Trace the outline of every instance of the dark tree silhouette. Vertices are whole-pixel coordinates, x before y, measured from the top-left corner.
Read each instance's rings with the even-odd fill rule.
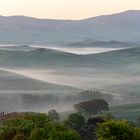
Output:
[[[109,109],[108,103],[103,99],[95,99],[97,100],[92,100],[81,102],[77,104],[74,105],[74,107],[78,112],[82,113],[87,116],[89,117],[93,117],[92,116],[97,114],[100,113],[105,112],[103,111],[108,111]]]
[[[66,126],[67,126],[76,130],[78,130],[86,124],[86,121],[84,117],[80,114],[76,113],[73,113],[69,115],[67,119],[68,120],[64,120],[66,121],[64,122]]]
[[[54,120],[57,121],[60,119],[59,114],[56,110],[53,109],[48,112],[48,117],[49,117]]]
[[[105,122],[103,118],[101,117],[95,117],[93,118],[89,118],[87,121],[86,125],[80,128],[78,131],[81,137],[81,140],[95,140],[96,138],[96,129],[98,124]]]

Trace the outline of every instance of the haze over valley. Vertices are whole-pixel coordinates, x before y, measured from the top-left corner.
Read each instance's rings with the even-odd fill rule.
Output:
[[[24,51],[19,50],[14,51],[8,50],[0,50],[0,62],[1,68],[0,75],[1,73],[0,90],[1,96],[7,98],[17,96],[17,94],[20,99],[24,94],[31,95],[45,95],[50,94],[56,96],[58,96],[61,100],[63,96],[76,95],[85,90],[97,90],[102,92],[105,94],[113,95],[114,101],[109,103],[113,105],[128,103],[139,102],[140,98],[139,92],[140,90],[139,84],[140,82],[139,67],[140,69],[139,58],[140,48],[139,47],[135,48],[126,48],[112,51],[93,54],[84,54],[84,55],[65,52],[60,51],[56,50],[38,48],[34,48],[33,50]],[[60,111],[70,109],[72,109],[72,102],[68,105],[60,108],[53,103],[54,107]],[[40,111],[44,112],[48,110],[42,103],[41,108],[36,108],[36,111]],[[19,108],[13,108],[20,111],[27,110],[21,106],[17,106]],[[30,109],[30,110],[34,110],[34,103]],[[133,93],[133,96],[130,95]],[[17,101],[20,102],[20,100]]]
[[[99,91],[103,94],[107,94],[114,97],[109,101],[110,105],[114,105],[140,102],[140,75],[139,71],[140,67],[140,45],[138,33],[140,32],[139,27],[139,23],[140,11],[126,11],[126,12],[110,15],[102,16],[81,20],[57,20],[39,19],[21,16],[15,16],[7,17],[1,16],[0,19],[0,75],[0,93],[2,97],[7,98],[18,96],[17,102],[20,104],[17,109],[14,105],[13,109],[21,111],[28,109],[21,106],[21,97],[24,95],[30,95],[30,98],[35,98],[31,96],[42,95],[40,96],[51,95],[56,96],[62,101],[60,105],[65,103],[62,99],[63,96],[77,95],[81,92],[87,90]],[[38,111],[46,112],[50,108],[43,103],[35,110]],[[71,109],[73,104],[76,101],[71,101],[67,107],[65,105],[64,110]],[[33,110],[35,105],[33,102],[29,109]],[[53,104],[54,108],[59,106],[58,104]],[[58,109],[63,111],[63,107]],[[10,111],[7,106],[6,110]]]
[[[53,0],[0,0],[0,140],[140,140],[140,1],[138,0]]]

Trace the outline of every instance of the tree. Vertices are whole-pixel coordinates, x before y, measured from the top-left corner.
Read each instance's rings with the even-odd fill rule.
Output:
[[[137,124],[140,128],[140,117],[138,117],[137,120]]]
[[[81,102],[82,101],[88,100],[95,99],[103,98],[101,97],[102,93],[98,91],[86,90],[81,92],[80,92],[78,96],[78,98]]]
[[[13,128],[6,127],[4,126],[5,127],[0,127],[0,140],[12,140],[13,138],[16,134],[16,130]]]
[[[58,103],[59,102],[59,98],[57,96],[50,94],[46,94],[48,95],[41,96],[42,100],[42,102],[48,103],[51,104]]]
[[[120,121],[114,120],[109,120],[111,121],[107,121],[98,125],[97,130],[97,134],[98,140],[133,140],[134,134],[134,128],[128,124],[128,122],[124,120],[118,120]]]
[[[59,98],[55,96],[50,94],[44,95],[37,95],[23,94],[21,97],[22,103],[24,107],[32,107],[32,105],[36,104],[40,104],[44,103],[49,104],[58,103],[59,102]]]
[[[94,134],[95,130],[95,127],[92,125],[87,125],[85,126],[80,129],[78,130],[80,131],[78,131],[81,137],[81,140],[95,140],[95,132]]]
[[[94,118],[89,118],[87,121],[87,125],[90,125],[97,126],[97,124],[105,122],[105,120],[101,117],[92,117]]]
[[[97,100],[92,100],[81,102],[78,104],[74,105],[74,108],[79,112],[84,114],[89,117],[92,117],[92,115],[97,115],[95,114],[102,113],[104,111],[108,111],[109,109],[108,103],[103,99],[95,99]]]
[[[69,127],[74,129],[77,130],[84,126],[86,122],[84,117],[80,114],[76,113],[72,113],[74,114],[70,114],[67,119],[68,120],[65,120],[64,124]]]
[[[19,134],[15,135],[15,136],[13,140],[28,140],[26,136],[23,135],[25,134]]]
[[[79,133],[81,137],[82,140],[95,140],[96,136],[96,129],[98,124],[101,123],[105,122],[103,118],[99,117],[95,117],[93,118],[89,118],[87,121],[86,125],[84,126],[79,129]]]
[[[28,112],[30,113],[25,113],[24,117],[23,115],[23,120],[30,120],[34,123],[35,123],[36,126],[41,128],[45,127],[46,123],[50,122],[52,120],[44,113],[36,113],[30,112],[32,113]],[[21,118],[20,119],[22,122]]]
[[[135,127],[134,132],[133,140],[140,140],[140,128],[136,128]]]
[[[35,140],[35,136],[36,137],[39,135],[43,136],[42,130],[44,132],[47,125],[51,122],[50,118],[48,118],[46,114],[40,113],[23,113],[23,115],[15,118],[12,118],[8,120],[3,123],[3,128],[0,128],[0,140],[10,140],[17,139],[24,140],[25,138],[29,139],[31,136],[32,140]],[[45,136],[48,134],[46,133],[44,134],[46,134]],[[24,134],[24,138],[23,136]],[[37,140],[39,140],[38,138]],[[42,138],[41,140],[43,140]]]
[[[77,98],[79,101],[91,100],[96,99],[103,99],[110,102],[113,100],[113,95],[109,94],[106,94],[96,90],[94,91],[90,90],[86,90],[81,92],[80,92]]]
[[[48,113],[48,117],[49,117],[54,120],[57,121],[60,119],[59,114],[56,110],[52,109],[54,110],[50,110]]]
[[[55,124],[49,132],[49,136],[48,140],[80,140],[80,138],[79,134],[75,131],[71,129],[69,129],[65,127],[64,126],[59,124]]]
[[[46,136],[45,134],[45,130],[42,128],[37,128],[33,130],[30,137],[30,140],[45,140]]]

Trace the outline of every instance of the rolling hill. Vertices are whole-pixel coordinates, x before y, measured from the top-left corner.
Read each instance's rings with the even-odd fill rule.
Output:
[[[41,49],[36,49],[29,51],[16,51],[0,50],[0,65],[1,67],[5,67],[30,68],[36,68],[40,69],[45,68],[66,68],[66,67],[70,68],[85,67],[89,68],[92,67],[96,67],[96,68],[100,67],[107,68],[111,68],[115,70],[116,67],[122,69],[122,67],[134,65],[139,65],[140,55],[140,48],[138,47],[136,48],[129,48],[112,51],[95,54],[80,55],[76,54],[59,51],[55,50],[47,49],[39,50]],[[123,71],[126,69],[122,70]]]
[[[114,92],[126,93],[131,92],[139,93],[140,89],[139,87],[140,81],[140,75],[139,71],[140,67],[140,47],[136,48],[129,48],[113,51],[96,54],[80,55],[69,53],[53,50],[44,50],[42,51],[36,50],[24,52],[25,51],[10,51],[0,50],[0,64],[1,68],[10,69],[20,72],[28,76],[32,75],[32,77],[41,80],[48,82],[53,83],[64,85],[86,89],[96,89]]]

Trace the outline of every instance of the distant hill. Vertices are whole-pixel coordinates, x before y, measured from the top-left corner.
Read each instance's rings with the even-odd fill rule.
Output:
[[[96,41],[89,39],[86,40],[77,42],[73,42],[68,44],[63,45],[65,46],[72,47],[93,47],[108,48],[123,48],[136,47],[140,46],[138,43],[126,42],[117,41],[113,40],[109,41]]]
[[[38,19],[30,17],[18,16],[14,16],[8,17],[0,16],[0,42],[3,43],[13,43],[34,44],[63,44],[68,43],[75,42],[87,39],[100,40],[109,41],[107,40],[128,41],[134,41],[139,42],[140,38],[139,33],[140,35],[140,11],[136,10],[132,10],[128,11],[111,15],[104,15],[81,20],[64,20]]]

